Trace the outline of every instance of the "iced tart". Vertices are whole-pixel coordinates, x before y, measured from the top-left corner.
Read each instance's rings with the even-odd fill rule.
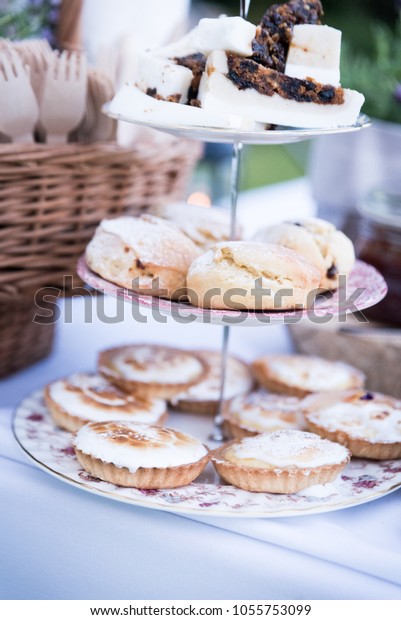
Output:
[[[101,374],[114,384],[129,393],[133,393],[142,396],[150,396],[170,399],[180,392],[184,391],[204,378],[207,371],[207,365],[202,357],[192,352],[166,346],[147,344],[136,344],[118,347],[106,350],[100,353],[98,361],[98,368]]]
[[[208,449],[196,439],[178,431],[157,426],[131,422],[93,422],[81,427],[74,438],[73,443],[77,458],[82,467],[92,475],[105,481],[122,486],[148,489],[167,488],[174,488],[187,485],[199,475],[209,460]]]
[[[269,393],[263,390],[259,390],[247,394],[235,397],[224,408],[223,415],[225,427],[228,433],[236,439],[284,429],[293,429],[300,430],[305,429],[305,422],[302,412],[302,399],[296,397]]]
[[[166,402],[161,399],[128,394],[99,375],[90,373],[77,373],[67,378],[60,379],[49,384],[45,390],[45,401],[55,423],[63,429],[74,432],[89,421],[103,422],[121,420],[141,422],[151,424],[163,423],[167,419]]]
[[[218,407],[220,395],[221,381],[221,368],[222,362],[221,353],[214,351],[199,350],[194,353],[203,359],[207,365],[208,369],[203,379],[198,383],[194,385],[187,390],[178,394],[172,399],[171,404],[177,409],[193,413],[216,414]],[[224,392],[224,397],[225,401],[229,401],[236,396],[247,393],[252,389],[254,382],[252,374],[248,365],[239,359],[232,356],[228,356]]]
[[[401,401],[382,394],[356,390],[344,393],[314,395],[305,400],[305,415],[308,427],[321,436],[338,442],[346,446],[351,452],[353,456],[371,459],[396,459],[401,458]]]
[[[268,433],[246,438],[228,444],[212,453],[212,461],[219,475],[228,483],[248,491],[284,494],[295,493],[312,485],[329,483],[337,477],[350,460],[350,453],[345,447],[333,442],[321,439],[318,435],[296,430],[281,430],[273,433]]]
[[[312,393],[339,390],[344,390],[363,387],[365,380],[364,374],[356,368],[342,362],[332,362],[315,356],[297,355],[266,355],[254,361],[252,367],[256,380],[267,389],[274,392],[303,397]]]

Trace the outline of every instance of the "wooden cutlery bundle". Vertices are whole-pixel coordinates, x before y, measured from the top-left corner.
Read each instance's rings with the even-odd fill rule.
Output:
[[[85,55],[79,52],[64,51],[60,53],[51,49],[46,40],[30,40],[14,43],[0,39],[0,122],[1,142],[64,144],[71,142],[81,142],[86,144],[116,140],[116,122],[104,115],[101,111],[102,105],[113,97],[114,91],[112,81],[100,72],[88,67]]]

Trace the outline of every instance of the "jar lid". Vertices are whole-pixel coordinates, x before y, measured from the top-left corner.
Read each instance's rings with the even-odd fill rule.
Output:
[[[401,229],[401,193],[394,193],[379,189],[368,192],[358,204],[358,209],[361,215],[373,221],[395,229]]]

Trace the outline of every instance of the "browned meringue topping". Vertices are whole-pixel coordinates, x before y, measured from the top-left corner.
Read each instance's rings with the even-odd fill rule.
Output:
[[[104,423],[94,423],[90,424],[92,431],[107,438],[110,442],[118,444],[124,444],[131,447],[155,449],[164,447],[167,445],[179,447],[180,446],[187,446],[197,442],[190,437],[178,431],[173,430],[151,425],[133,429],[127,426],[117,422],[106,422]]]

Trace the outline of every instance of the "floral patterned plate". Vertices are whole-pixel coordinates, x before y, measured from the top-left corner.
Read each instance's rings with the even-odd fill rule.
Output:
[[[37,391],[25,398],[15,412],[13,423],[14,435],[25,453],[40,467],[57,478],[74,486],[110,499],[149,508],[203,516],[266,517],[296,516],[336,510],[361,504],[380,498],[401,486],[401,460],[379,462],[354,459],[334,483],[312,487],[299,493],[290,495],[279,495],[247,492],[222,483],[210,464],[193,484],[179,489],[167,490],[140,490],[120,487],[100,481],[82,470],[77,461],[71,443],[71,434],[55,427],[43,400],[43,391]],[[170,415],[169,426],[187,431],[205,442],[210,430],[212,420],[200,416],[178,413]]]
[[[361,311],[379,302],[387,294],[387,286],[381,274],[373,267],[362,261],[356,261],[354,268],[348,276],[344,276],[339,289],[330,294],[318,296],[312,306],[306,309],[263,311],[247,310],[249,311],[208,309],[197,307],[185,302],[178,302],[143,294],[139,294],[108,281],[93,272],[88,266],[83,255],[79,260],[77,266],[77,272],[79,276],[87,285],[103,293],[142,307],[151,309],[156,319],[161,315],[174,317],[180,322],[191,323],[196,321],[208,324],[213,324],[243,326],[264,326],[275,323],[293,324],[306,319],[319,324],[324,323],[338,315],[345,315],[350,312]]]

